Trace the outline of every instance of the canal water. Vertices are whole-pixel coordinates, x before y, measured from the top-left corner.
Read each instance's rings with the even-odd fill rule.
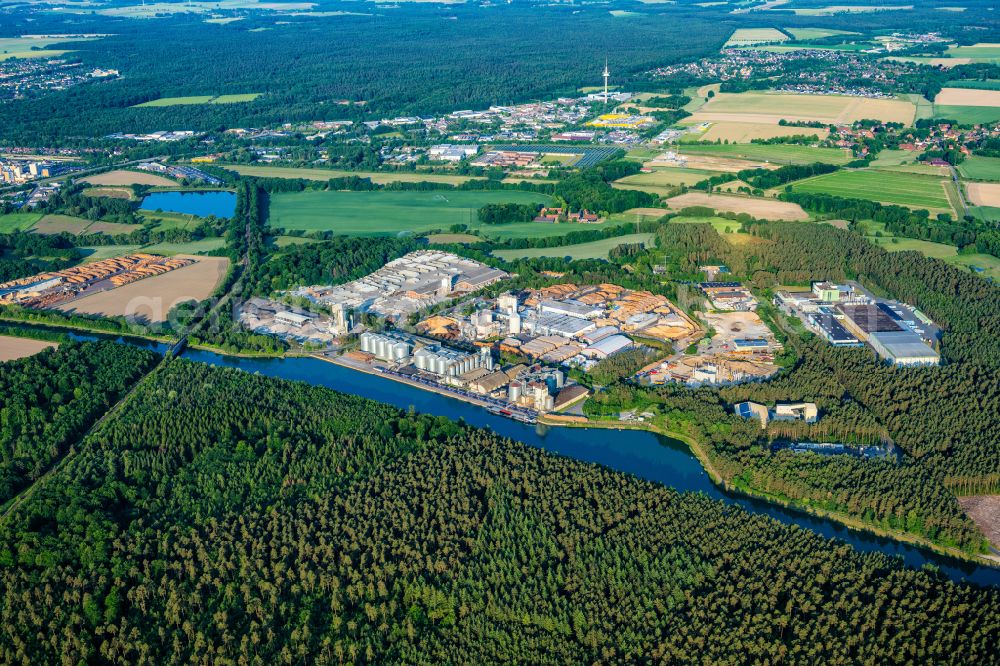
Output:
[[[484,409],[456,399],[309,357],[269,358],[239,358],[189,348],[182,354],[185,359],[223,367],[230,367],[267,376],[305,382],[395,405],[400,408],[461,420],[473,426],[490,428],[499,434],[548,452],[607,467],[686,492],[699,492],[711,498],[737,505],[750,512],[769,516],[783,523],[811,530],[825,537],[842,540],[862,552],[880,552],[902,558],[906,565],[916,568],[931,564],[952,580],[1000,586],[1000,568],[977,565],[942,556],[925,549],[848,528],[831,520],[725,491],[716,487],[685,443],[644,431],[551,427],[538,424],[526,424],[490,414]],[[150,347],[164,353],[167,345],[135,340],[120,340]],[[92,339],[96,336],[73,336],[78,339]]]
[[[204,192],[186,191],[172,191],[170,192],[155,192],[147,195],[143,200],[140,206],[144,210],[171,212],[206,217],[210,215],[221,218],[228,218],[232,216],[235,210],[236,196],[233,192],[223,191],[208,191]]]

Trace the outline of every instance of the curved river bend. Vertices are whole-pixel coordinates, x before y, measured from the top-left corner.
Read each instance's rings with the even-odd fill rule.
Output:
[[[685,443],[644,431],[552,427],[526,424],[490,414],[483,408],[439,394],[309,357],[267,358],[240,358],[189,348],[182,355],[186,359],[218,366],[231,367],[267,376],[305,382],[395,405],[400,408],[461,420],[471,425],[489,428],[502,435],[540,449],[586,462],[594,463],[687,492],[700,492],[711,498],[737,505],[750,512],[767,515],[781,522],[811,530],[825,537],[842,540],[862,552],[880,552],[902,558],[906,565],[916,568],[931,564],[952,580],[1000,587],[1000,568],[981,566],[942,556],[922,548],[860,531],[852,530],[834,521],[766,502],[729,493],[716,486]],[[140,341],[118,340],[155,348],[162,353],[167,345]],[[100,336],[72,335],[79,339],[95,339]]]

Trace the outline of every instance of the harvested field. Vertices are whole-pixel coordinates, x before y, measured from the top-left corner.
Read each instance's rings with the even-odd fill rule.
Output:
[[[722,212],[748,213],[756,218],[778,220],[809,220],[808,216],[802,208],[797,204],[770,199],[756,198],[741,196],[711,194],[699,192],[690,192],[667,200],[667,204],[673,209],[681,209],[694,206],[704,206]]]
[[[643,217],[648,217],[658,219],[669,212],[667,210],[659,208],[643,208],[634,208],[626,210],[622,215],[630,216],[631,215]]]
[[[948,105],[971,106],[1000,107],[1000,90],[979,90],[963,88],[943,88],[934,99],[935,104]]]
[[[825,128],[810,128],[783,126],[767,123],[733,122],[718,122],[713,124],[701,139],[705,141],[727,141],[731,143],[750,143],[752,139],[769,139],[777,137],[800,135],[816,135],[820,139],[826,139],[829,134],[829,130]]]
[[[1000,183],[967,183],[966,188],[969,200],[974,204],[978,206],[987,206],[1000,207]]]
[[[228,257],[199,257],[183,255],[187,258],[195,259],[195,263],[162,275],[148,278],[60,305],[58,309],[67,312],[111,316],[121,316],[147,323],[159,323],[165,321],[171,308],[179,303],[190,300],[200,301],[208,298],[225,275],[229,264]]]
[[[958,500],[966,514],[978,525],[994,548],[1000,549],[1000,495],[982,495],[976,496],[959,497]]]
[[[135,225],[98,221],[92,223],[86,230],[87,233],[102,233],[112,235],[123,234],[127,234],[142,228],[142,225]]]
[[[177,186],[175,181],[155,174],[138,171],[124,170],[115,170],[82,178],[81,182],[97,185],[121,186],[128,185]]]
[[[24,338],[9,336],[0,336],[0,362],[8,361],[27,357],[38,353],[46,349],[59,346],[56,343]]]
[[[738,28],[730,37],[723,47],[723,48],[744,46],[763,43],[770,43],[787,41],[790,37],[783,32],[775,28]]]
[[[85,229],[92,224],[91,220],[64,215],[50,214],[42,217],[34,226],[32,230],[36,233],[47,235],[52,235],[66,232],[71,234],[78,235],[83,233]]]
[[[82,195],[89,197],[99,197],[129,200],[133,198],[133,194],[130,189],[122,187],[93,187],[83,190]]]
[[[749,93],[719,93],[685,121],[695,124],[708,121],[715,122],[721,121],[776,124],[782,119],[802,121],[818,121],[826,123],[849,123],[866,118],[911,124],[915,114],[915,107],[910,101],[865,98],[833,95],[809,95],[753,92]]]

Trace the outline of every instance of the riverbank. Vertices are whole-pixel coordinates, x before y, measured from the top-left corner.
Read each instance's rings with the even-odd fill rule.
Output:
[[[569,428],[596,428],[647,431],[681,441],[686,444],[705,470],[712,482],[727,492],[776,504],[790,510],[835,521],[852,530],[863,532],[924,548],[945,556],[985,566],[1000,567],[1000,560],[987,554],[973,555],[961,550],[941,545],[920,536],[867,523],[853,516],[767,493],[750,487],[732,483],[716,469],[702,444],[687,434],[668,430],[653,424],[642,424],[606,421],[562,422],[541,417],[538,423]]]

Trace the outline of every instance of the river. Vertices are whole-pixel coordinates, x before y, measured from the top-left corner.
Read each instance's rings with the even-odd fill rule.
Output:
[[[525,424],[490,414],[480,407],[449,397],[310,357],[268,358],[238,358],[190,348],[182,355],[186,359],[218,366],[230,367],[267,376],[310,383],[429,414],[444,416],[476,426],[489,428],[502,435],[548,452],[603,466],[687,492],[700,492],[711,498],[737,505],[750,512],[769,516],[783,523],[811,530],[825,537],[842,540],[862,552],[880,552],[902,558],[906,565],[916,568],[932,564],[950,579],[1000,587],[1000,568],[981,566],[940,555],[929,550],[865,532],[850,529],[835,521],[724,491],[712,482],[698,460],[683,442],[644,431],[554,427]],[[127,342],[165,351],[167,345],[131,339]],[[78,339],[94,339],[98,336],[74,336]]]

